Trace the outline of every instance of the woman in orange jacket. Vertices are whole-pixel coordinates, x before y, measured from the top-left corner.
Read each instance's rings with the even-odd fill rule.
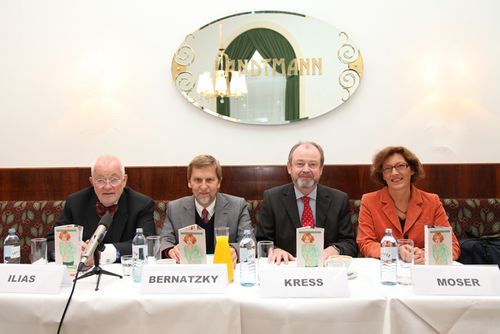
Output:
[[[380,258],[380,242],[384,235],[385,228],[392,228],[395,239],[412,239],[414,243],[414,260],[416,264],[424,264],[424,225],[450,226],[447,216],[438,195],[425,192],[414,186],[415,181],[423,178],[425,174],[422,165],[417,157],[407,149],[408,148],[400,147],[386,147],[374,156],[371,168],[371,175],[374,180],[382,184],[384,188],[374,192],[364,194],[361,201],[357,239],[361,253],[366,257]],[[459,259],[460,251],[459,244],[454,234],[452,235],[453,260]]]

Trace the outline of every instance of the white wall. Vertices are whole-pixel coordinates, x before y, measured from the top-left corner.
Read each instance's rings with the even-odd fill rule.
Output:
[[[500,2],[493,0],[357,1],[315,0],[194,1],[69,0],[0,0],[0,167],[49,166],[87,166],[97,154],[110,152],[121,156],[127,165],[185,165],[197,153],[213,153],[224,165],[261,164],[284,164],[290,146],[299,140],[315,140],[325,148],[326,162],[332,164],[369,163],[375,151],[387,145],[400,144],[408,146],[426,163],[465,162],[500,162]],[[365,76],[358,90],[349,102],[332,112],[312,120],[284,126],[256,126],[235,124],[204,113],[192,106],[177,92],[171,79],[170,66],[173,54],[186,35],[212,20],[242,11],[266,9],[283,10],[303,13],[327,22],[346,32],[361,50],[364,58]]]

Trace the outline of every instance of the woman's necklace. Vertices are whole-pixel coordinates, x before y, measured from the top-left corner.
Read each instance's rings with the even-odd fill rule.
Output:
[[[409,201],[411,197],[411,192],[403,192],[405,193],[395,194],[391,194],[391,197],[393,201],[395,207],[398,212],[405,216],[407,215]],[[406,205],[406,210],[403,210],[397,206],[395,198],[402,199],[403,203],[407,204]],[[404,219],[405,219],[405,217],[401,217]]]
[[[398,211],[403,214],[406,215],[406,214],[408,210],[408,209],[405,211],[401,210],[396,204],[397,203],[394,203],[395,207],[397,210]]]

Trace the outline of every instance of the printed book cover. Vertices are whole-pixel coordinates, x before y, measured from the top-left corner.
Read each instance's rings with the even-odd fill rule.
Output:
[[[297,245],[297,267],[322,267],[323,263],[322,258],[323,258],[324,232],[324,228],[319,228],[303,227],[297,229],[297,237],[296,241]]]
[[[180,260],[180,264],[206,264],[206,247],[205,230],[197,225],[194,224],[178,230],[179,236]]]
[[[77,267],[81,257],[81,250],[83,227],[76,225],[65,225],[63,226],[58,226],[54,228],[54,234],[55,256],[56,264],[61,264],[66,266],[70,274],[76,273]]]
[[[430,265],[448,265],[452,264],[452,228],[450,227],[440,226],[432,227],[427,225],[424,227],[425,255],[425,264]]]

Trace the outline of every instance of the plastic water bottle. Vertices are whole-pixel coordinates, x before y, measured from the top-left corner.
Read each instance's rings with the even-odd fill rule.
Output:
[[[134,282],[140,282],[142,274],[142,267],[146,260],[147,254],[147,246],[146,239],[143,233],[143,228],[136,228],[136,234],[132,241],[132,249],[133,263],[132,274]]]
[[[9,263],[20,264],[20,238],[16,235],[16,231],[13,227],[8,230],[8,235],[4,241],[4,263]]]
[[[256,245],[252,235],[252,231],[248,229],[244,231],[244,236],[240,243],[239,247],[240,263],[240,284],[243,286],[254,286],[256,283],[256,268],[255,264],[256,254]]]
[[[385,285],[395,285],[397,282],[397,244],[395,239],[392,234],[392,228],[385,228],[385,235],[381,241],[380,257],[381,273],[381,283]]]

